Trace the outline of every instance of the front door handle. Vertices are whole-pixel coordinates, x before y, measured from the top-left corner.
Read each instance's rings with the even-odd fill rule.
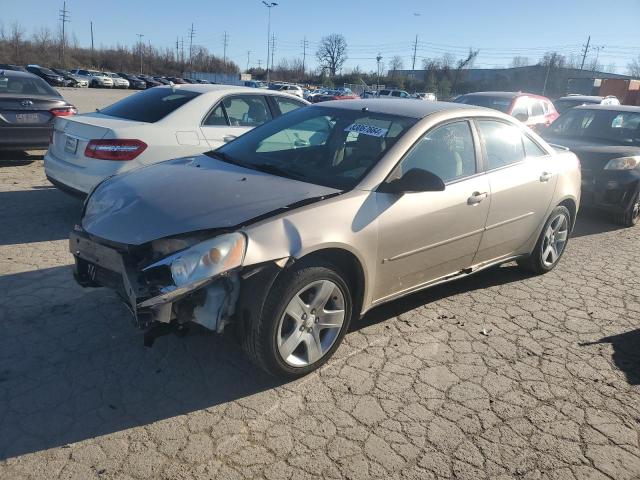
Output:
[[[236,139],[237,137],[233,135],[228,135],[223,137],[223,141],[226,143],[231,142],[231,141]]]
[[[488,196],[487,192],[474,192],[468,199],[467,204],[468,202],[468,205],[474,206],[478,204],[484,200]]]
[[[548,172],[543,172],[540,176],[539,180],[541,181],[539,182],[547,182],[552,178],[553,174]]]

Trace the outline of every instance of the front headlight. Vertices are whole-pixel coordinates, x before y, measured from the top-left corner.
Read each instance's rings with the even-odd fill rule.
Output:
[[[199,243],[163,259],[146,268],[146,270],[163,265],[170,268],[173,281],[177,287],[181,287],[196,284],[242,265],[246,248],[246,237],[240,232],[221,235],[212,239]]]
[[[611,160],[603,167],[607,170],[631,170],[637,168],[640,164],[640,156],[629,156],[625,157],[616,158]]]

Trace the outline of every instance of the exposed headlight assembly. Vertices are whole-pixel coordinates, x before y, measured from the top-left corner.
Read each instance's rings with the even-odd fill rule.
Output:
[[[605,170],[631,170],[637,168],[640,164],[640,156],[627,156],[613,159],[608,162],[605,166]]]
[[[145,268],[147,270],[160,266],[169,266],[175,285],[180,288],[187,288],[192,285],[197,286],[218,275],[242,265],[246,249],[246,238],[244,234],[237,232],[221,235],[194,245],[167,257]]]

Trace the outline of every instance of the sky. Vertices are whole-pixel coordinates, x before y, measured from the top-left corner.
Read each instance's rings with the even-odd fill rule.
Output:
[[[366,71],[376,70],[376,54],[381,54],[383,64],[388,65],[394,55],[402,56],[404,68],[411,68],[414,42],[418,36],[416,68],[420,66],[423,58],[438,57],[448,51],[458,58],[465,56],[470,46],[480,51],[474,66],[478,68],[509,66],[514,56],[525,56],[534,63],[548,50],[555,50],[565,55],[580,55],[589,35],[592,47],[587,55],[587,63],[597,55],[602,66],[615,65],[615,73],[626,73],[628,63],[640,54],[640,0],[616,0],[608,10],[604,1],[579,0],[490,0],[422,1],[414,0],[322,1],[276,0],[279,4],[272,9],[271,30],[275,37],[275,65],[282,59],[302,58],[304,38],[308,41],[307,66],[316,67],[315,52],[321,37],[333,33],[342,33],[347,41],[349,58],[343,68],[348,70],[357,66]],[[107,47],[118,44],[135,45],[138,33],[155,47],[175,49],[176,39],[183,38],[187,49],[192,21],[195,29],[194,45],[204,46],[217,55],[223,56],[223,35],[227,31],[228,40],[227,57],[243,68],[265,64],[267,53],[267,26],[268,10],[260,0],[66,0],[71,20],[67,27],[83,46],[90,46],[90,22],[93,22],[95,45]],[[30,34],[42,26],[56,31],[60,24],[58,18],[63,0],[0,0],[0,22],[7,28],[16,20]]]

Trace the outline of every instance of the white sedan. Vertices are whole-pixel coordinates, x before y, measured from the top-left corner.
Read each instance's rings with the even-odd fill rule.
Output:
[[[304,100],[281,92],[235,86],[191,84],[155,87],[130,96],[94,113],[65,117],[56,122],[44,163],[47,178],[60,189],[80,195],[86,194],[98,183],[109,176],[143,166],[179,157],[197,154],[214,149],[273,118],[309,104]]]

